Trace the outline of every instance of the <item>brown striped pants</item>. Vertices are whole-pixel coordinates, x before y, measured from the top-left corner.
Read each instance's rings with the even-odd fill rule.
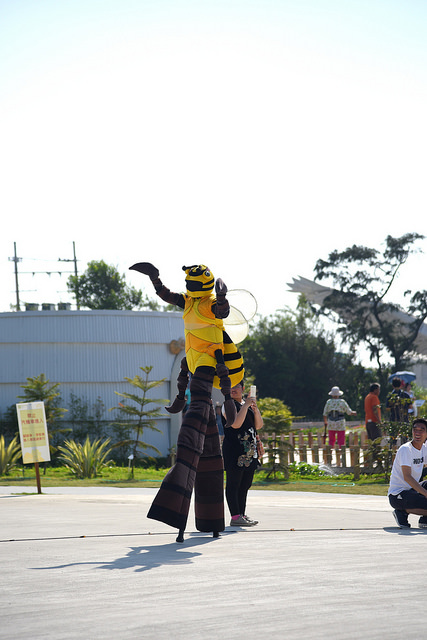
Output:
[[[211,399],[212,386],[215,370],[210,367],[198,367],[191,378],[190,386],[191,400],[183,420],[178,437],[176,462],[166,475],[147,515],[148,518],[157,520],[181,530],[185,529],[187,521],[193,487],[195,491],[195,514],[197,530],[204,532],[218,532],[224,530],[224,493],[223,462],[217,425]]]

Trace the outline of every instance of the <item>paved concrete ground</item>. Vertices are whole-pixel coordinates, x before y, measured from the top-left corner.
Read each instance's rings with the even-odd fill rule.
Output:
[[[192,511],[184,544],[175,543],[176,531],[145,517],[156,489],[43,489],[44,495],[15,495],[16,491],[34,491],[34,487],[0,487],[0,639],[113,639],[194,640],[259,638],[349,639],[388,640],[405,637],[415,640],[426,638],[426,598],[424,585],[427,532],[417,528],[417,518],[410,516],[412,529],[404,531],[396,528],[387,499],[380,497],[251,490],[247,513],[261,522],[256,527],[236,530],[228,527],[219,540],[195,531]]]

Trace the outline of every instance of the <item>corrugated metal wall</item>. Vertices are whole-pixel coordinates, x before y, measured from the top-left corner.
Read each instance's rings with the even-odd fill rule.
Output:
[[[42,373],[53,383],[60,383],[62,406],[67,407],[72,394],[91,405],[100,397],[107,409],[117,405],[118,397],[114,392],[131,391],[132,387],[123,379],[141,373],[139,366],[153,366],[150,379],[157,380],[166,378],[165,383],[153,391],[151,398],[174,398],[176,393],[176,381],[171,377],[173,369],[184,355],[172,353],[169,344],[184,337],[182,314],[173,312],[80,311],[52,311],[0,313],[0,413],[19,401],[16,397],[22,393],[21,385],[25,384],[27,377],[35,377]],[[176,434],[178,416],[171,416],[165,411],[165,418],[158,422],[161,434],[147,432],[144,440],[156,446],[165,456],[175,442],[171,438],[171,433]]]

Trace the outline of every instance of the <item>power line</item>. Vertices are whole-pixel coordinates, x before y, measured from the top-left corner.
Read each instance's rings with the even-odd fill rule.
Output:
[[[58,271],[54,270],[48,271],[35,271],[31,270],[33,271],[20,271],[21,276],[22,275],[38,275],[43,274],[51,276],[52,275],[60,275],[60,276],[64,274],[73,274],[76,272],[72,271]]]
[[[74,271],[51,270],[47,271],[21,271],[20,275],[27,275],[31,274],[34,276],[44,274],[49,276],[54,275],[70,274],[73,273],[77,277],[78,275],[75,243],[73,240],[73,259],[68,259],[58,258],[57,262],[74,262]],[[14,256],[9,258],[8,260],[14,262],[16,296],[16,310],[21,311],[20,304],[19,275],[18,272],[18,263],[22,262],[23,258],[17,256],[16,242],[14,242]],[[79,302],[78,293],[76,293],[76,299],[77,309],[80,309]],[[27,260],[40,260],[31,258]]]

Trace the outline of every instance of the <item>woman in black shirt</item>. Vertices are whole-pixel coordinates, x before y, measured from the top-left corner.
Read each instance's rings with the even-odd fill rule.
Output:
[[[237,412],[236,421],[230,426],[224,426],[224,439],[222,447],[224,463],[224,467],[226,471],[226,498],[231,516],[230,526],[253,526],[259,522],[252,520],[245,515],[247,495],[252,483],[255,470],[260,463],[258,458],[256,440],[257,431],[263,427],[263,420],[256,402],[256,398],[248,397],[243,401],[243,395],[244,387],[242,382],[231,388],[231,396],[235,403]]]

